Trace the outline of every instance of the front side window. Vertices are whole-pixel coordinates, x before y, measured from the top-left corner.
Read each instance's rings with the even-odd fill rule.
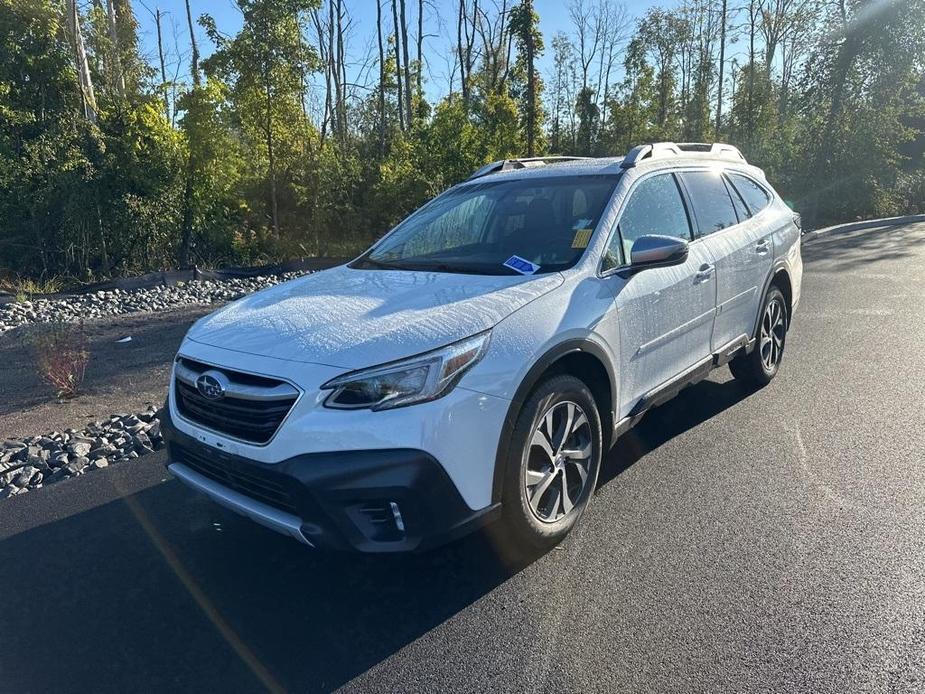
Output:
[[[650,235],[670,236],[690,240],[690,228],[687,214],[681,195],[674,177],[671,173],[654,175],[641,181],[632,192],[621,215],[618,227],[618,233],[614,235],[604,256],[603,269],[607,270],[629,262],[633,243],[641,236]]]
[[[485,274],[512,274],[517,272],[504,264],[515,255],[539,267],[538,274],[563,270],[575,264],[584,252],[620,177],[596,175],[485,181],[464,185],[449,191],[410,216],[379,244],[356,261],[352,267]]]
[[[770,201],[770,197],[764,188],[750,178],[739,174],[730,173],[729,176],[732,182],[744,199],[750,210],[752,215],[756,214],[767,206]]]
[[[681,177],[689,193],[695,217],[698,223],[700,235],[707,235],[737,224],[738,220],[730,197],[720,171],[695,171],[682,173]]]

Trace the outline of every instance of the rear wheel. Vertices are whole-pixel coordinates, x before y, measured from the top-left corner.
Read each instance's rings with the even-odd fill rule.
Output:
[[[784,296],[777,286],[771,285],[765,297],[761,311],[761,317],[756,336],[757,340],[755,346],[750,354],[741,353],[729,363],[730,370],[735,378],[752,385],[761,387],[768,384],[777,375],[784,352],[788,325],[787,304]]]
[[[586,508],[595,489],[602,453],[602,440],[600,419],[593,396],[582,380],[562,374],[541,382],[521,410],[512,438],[511,454],[507,463],[502,507],[503,531],[512,550],[525,553],[545,550],[560,541],[571,530]]]

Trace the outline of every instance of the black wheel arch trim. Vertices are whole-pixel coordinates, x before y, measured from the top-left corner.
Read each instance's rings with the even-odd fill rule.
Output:
[[[611,398],[611,413],[600,413],[606,449],[606,438],[611,432],[614,416],[613,410],[617,395],[617,382],[611,359],[597,342],[587,338],[574,338],[556,344],[535,361],[516,390],[509,407],[503,424],[496,455],[492,486],[492,503],[500,503],[503,491],[504,467],[509,456],[513,432],[517,419],[524,404],[533,390],[550,368],[559,360],[569,355],[579,353],[589,354],[601,363],[608,376]]]
[[[756,314],[752,334],[752,338],[757,337],[762,311],[764,299],[777,274],[782,271],[786,273],[788,280],[792,284],[789,268],[787,264],[784,260],[778,260],[772,267],[764,283],[762,291],[760,296],[762,301]],[[787,306],[787,321],[789,325],[791,307]]]

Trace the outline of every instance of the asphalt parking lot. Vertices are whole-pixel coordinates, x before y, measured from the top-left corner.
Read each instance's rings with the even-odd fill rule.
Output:
[[[228,513],[166,478],[162,453],[0,502],[0,692],[256,691],[409,691],[922,692],[925,682],[925,224],[822,236],[805,247],[804,299],[794,320],[781,373],[772,385],[758,393],[741,389],[724,368],[654,412],[618,443],[605,462],[598,491],[580,527],[561,546],[526,566],[507,566],[483,536],[426,554],[402,558],[318,554]]]

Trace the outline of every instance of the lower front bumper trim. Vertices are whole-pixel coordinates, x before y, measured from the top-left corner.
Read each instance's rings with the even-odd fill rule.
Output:
[[[302,521],[296,516],[277,509],[232,490],[204,476],[180,463],[170,463],[167,468],[171,473],[185,484],[205,494],[217,503],[270,529],[285,535],[289,535],[304,544],[314,547],[313,543],[306,538],[301,529]]]

